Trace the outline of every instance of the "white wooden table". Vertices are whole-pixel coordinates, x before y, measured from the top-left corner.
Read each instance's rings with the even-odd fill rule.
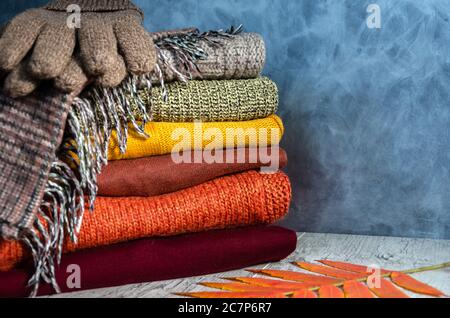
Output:
[[[435,240],[377,237],[343,235],[298,233],[298,246],[296,252],[287,259],[279,263],[269,264],[253,267],[261,269],[263,268],[300,270],[290,263],[294,261],[304,261],[311,262],[324,259],[349,262],[364,265],[377,265],[387,269],[398,270],[405,270],[450,262],[450,240]],[[203,281],[213,282],[220,281],[222,277],[252,276],[246,270],[235,271],[206,276],[160,282],[139,284],[59,295],[52,297],[124,297],[155,298],[176,297],[173,293],[178,293],[198,291],[213,291],[210,289],[196,284]],[[415,274],[415,278],[434,287],[439,289],[450,296],[450,268]],[[410,293],[408,294],[413,297],[418,296]]]

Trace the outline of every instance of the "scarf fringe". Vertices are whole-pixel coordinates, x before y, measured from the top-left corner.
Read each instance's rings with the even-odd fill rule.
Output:
[[[152,105],[146,105],[139,95],[139,91],[144,85],[151,95],[152,80],[156,77],[163,89],[163,100],[168,100],[162,69],[168,66],[177,76],[180,81],[186,82],[192,78],[192,72],[197,71],[196,61],[207,58],[207,54],[198,46],[199,41],[205,41],[211,45],[221,45],[218,38],[229,38],[242,31],[242,26],[224,31],[212,31],[201,34],[198,30],[179,36],[172,36],[161,39],[157,42],[159,61],[153,73],[142,76],[130,75],[119,87],[110,89],[93,87],[79,97],[75,98],[68,116],[64,137],[50,171],[44,197],[38,212],[33,228],[24,234],[23,241],[29,247],[34,261],[35,271],[28,283],[32,290],[30,297],[36,297],[41,282],[51,284],[56,292],[61,293],[55,275],[55,268],[60,264],[66,237],[76,244],[86,207],[92,212],[97,193],[97,176],[108,162],[108,149],[114,130],[121,152],[125,154],[130,125],[135,132],[145,138],[149,138],[144,129],[146,124],[152,120]],[[172,65],[166,55],[167,50],[175,57],[176,65]]]
[[[75,98],[68,117],[64,138],[56,159],[51,168],[44,197],[34,224],[34,228],[25,235],[24,241],[31,251],[35,267],[35,271],[28,284],[32,288],[31,297],[36,297],[41,281],[51,284],[56,292],[61,292],[55,276],[55,268],[60,263],[66,237],[76,244],[86,206],[93,212],[97,191],[97,176],[108,161],[108,147],[111,140],[113,131],[117,131],[117,138],[121,151],[125,153],[128,134],[128,128],[131,124],[135,131],[145,138],[150,137],[143,132],[145,125],[150,119],[144,104],[137,94],[137,77],[130,76],[120,87],[112,89],[103,89],[95,88],[91,90],[83,97]],[[138,107],[138,114],[131,107],[130,97]],[[143,121],[138,122],[136,115]]]
[[[213,47],[218,47],[222,45],[224,40],[229,39],[243,32],[243,25],[240,25],[236,28],[232,26],[227,30],[210,31],[202,33],[197,29],[193,31],[177,35],[171,35],[158,39],[155,44],[157,48],[159,60],[157,74],[163,88],[164,84],[161,80],[162,75],[158,74],[164,66],[170,69],[176,76],[179,81],[186,82],[193,78],[193,73],[201,75],[197,65],[198,61],[208,59],[208,54],[198,44],[204,42]],[[174,64],[171,63],[171,56]]]

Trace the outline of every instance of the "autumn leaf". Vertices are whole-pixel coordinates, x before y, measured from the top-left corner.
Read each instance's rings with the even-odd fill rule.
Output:
[[[266,287],[264,287],[242,283],[237,282],[233,283],[228,283],[206,282],[202,282],[201,285],[212,288],[230,291],[235,292],[267,292],[269,289]],[[272,290],[276,292],[292,292],[292,289],[286,289],[276,288],[272,287]]]
[[[383,278],[379,280],[379,286],[371,287],[369,287],[371,291],[375,293],[379,298],[408,298],[410,297],[397,288],[394,284],[387,280]]]
[[[409,275],[403,273],[397,272],[391,273],[391,278],[394,283],[399,286],[410,291],[420,294],[432,296],[436,297],[440,297],[445,296],[442,292],[413,278]]]
[[[390,277],[393,283],[407,290],[420,294],[432,296],[436,297],[440,297],[444,296],[444,293],[415,279],[411,276],[405,273],[397,272],[391,270],[379,269],[379,273],[383,276]],[[362,274],[372,272],[370,267],[358,265],[342,262],[337,262],[326,260],[320,261],[320,263],[327,265],[331,267],[339,269]]]
[[[338,283],[339,280],[323,276],[314,275],[297,272],[288,271],[280,270],[248,270],[254,273],[261,274],[269,276],[286,280],[301,282],[317,285],[321,285]]]
[[[310,290],[300,290],[302,291],[295,292],[293,293],[291,298],[301,298],[305,299],[312,298],[318,298],[317,294]]]
[[[375,297],[367,286],[361,282],[355,281],[347,281],[343,283],[343,290],[346,298],[373,298]]]
[[[333,268],[304,262],[295,262],[297,263],[293,263],[303,269],[313,272],[333,277],[347,280],[351,280],[360,279],[366,276],[362,274],[358,274]]]
[[[237,277],[235,278],[228,278],[228,279],[256,286],[265,287],[270,287],[275,289],[292,290],[300,290],[307,289],[318,285],[314,284],[304,283],[298,282],[294,282],[279,280],[262,278],[250,277]]]
[[[373,271],[370,271],[371,267],[369,266],[365,266],[352,264],[348,263],[331,261],[327,260],[320,260],[322,261],[317,261],[325,265],[335,268],[351,272],[364,274],[364,275],[369,273]],[[392,273],[392,271],[384,270],[379,269],[381,270],[378,272],[382,275],[386,275]]]
[[[318,293],[320,298],[345,298],[345,296],[343,290],[333,285],[326,285],[328,286],[323,286],[319,289]]]
[[[285,294],[283,293],[267,291],[268,292],[205,292],[183,293],[179,293],[176,295],[197,298],[201,298],[208,299],[206,298],[215,299],[249,299],[280,298],[286,298]]]
[[[184,296],[202,298],[331,298],[408,298],[408,296],[402,289],[418,294],[439,297],[446,295],[435,288],[417,280],[410,275],[416,273],[435,270],[450,267],[450,263],[399,272],[384,269],[380,269],[375,272],[366,266],[322,259],[321,264],[302,262],[293,263],[303,270],[315,273],[311,274],[297,271],[264,269],[249,269],[248,271],[258,275],[271,278],[257,277],[242,277],[226,278],[229,282],[205,282],[200,284],[206,287],[223,290],[222,291],[200,292],[177,294]]]

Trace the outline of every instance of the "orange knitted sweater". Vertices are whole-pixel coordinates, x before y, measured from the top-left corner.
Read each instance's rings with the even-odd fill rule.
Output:
[[[77,245],[69,243],[65,248],[65,252],[69,252],[154,236],[169,236],[188,233],[258,224],[270,224],[279,220],[287,214],[291,197],[291,186],[288,178],[282,171],[275,174],[261,174],[255,170],[221,178],[181,191],[161,196],[146,198],[97,198],[95,212],[86,214]],[[0,271],[6,271],[14,268],[29,258],[26,249],[17,242],[0,241]]]

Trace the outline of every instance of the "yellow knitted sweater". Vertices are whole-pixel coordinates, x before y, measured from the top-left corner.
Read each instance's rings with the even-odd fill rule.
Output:
[[[207,150],[241,147],[251,147],[276,145],[279,143],[284,132],[284,127],[280,118],[274,114],[264,119],[240,122],[220,122],[198,123],[181,123],[151,122],[146,125],[145,132],[151,137],[146,139],[133,132],[130,133],[127,143],[127,151],[124,155],[120,152],[115,132],[109,147],[109,160],[133,159],[184,151],[209,149]]]

